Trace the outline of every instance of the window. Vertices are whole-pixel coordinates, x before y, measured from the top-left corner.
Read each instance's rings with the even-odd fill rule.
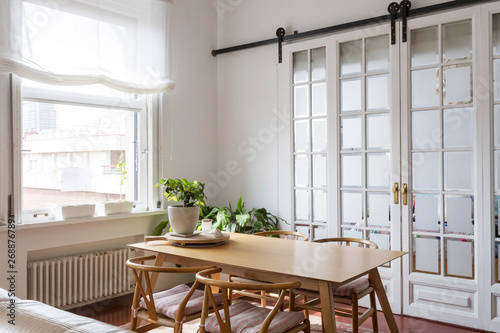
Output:
[[[106,0],[92,1],[70,0],[63,1],[23,0],[6,2],[3,15],[9,14],[5,30],[0,31],[0,74],[11,74],[12,116],[14,132],[13,161],[14,171],[13,190],[16,220],[21,222],[54,220],[55,206],[94,203],[118,200],[134,201],[138,210],[152,207],[153,198],[148,196],[154,180],[158,179],[156,162],[159,158],[150,154],[157,151],[155,138],[160,128],[155,119],[159,117],[160,93],[172,92],[174,84],[169,77],[169,40],[168,35],[170,0]]]
[[[113,105],[115,97],[110,89],[100,87],[100,96],[76,92],[64,95],[52,86],[45,86],[22,79],[21,89],[22,93],[21,115],[22,155],[22,209],[26,217],[59,205],[97,203],[105,201],[124,200],[145,203],[145,194],[140,191],[140,184],[146,183],[147,159],[143,152],[147,151],[147,131],[142,129],[141,124],[147,121],[146,110],[147,96],[123,94],[121,105]]]

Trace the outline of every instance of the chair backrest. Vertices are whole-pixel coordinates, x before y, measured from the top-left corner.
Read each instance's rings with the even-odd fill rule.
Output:
[[[268,283],[242,283],[225,281],[212,279],[210,275],[221,272],[221,268],[213,268],[196,273],[196,281],[205,284],[204,305],[203,303],[202,315],[200,323],[200,333],[204,332],[205,321],[209,313],[209,302],[215,309],[217,305],[211,287],[216,287],[220,288],[222,294],[223,302],[224,320],[218,311],[214,311],[217,319],[221,332],[231,332],[231,323],[229,313],[229,307],[230,303],[229,298],[230,290],[269,290],[278,291],[279,296],[277,302],[261,326],[259,332],[266,332],[272,320],[283,304],[287,290],[300,287],[300,282]]]
[[[308,236],[302,233],[293,231],[278,230],[274,230],[272,231],[267,231],[254,233],[253,235],[262,236],[279,236],[280,238],[298,240],[303,239],[301,240],[308,241]]]
[[[378,249],[378,248],[377,244],[371,241],[363,239],[355,238],[351,238],[342,237],[338,238],[328,238],[315,240],[312,242],[323,243],[339,243],[342,245],[350,246],[352,242],[353,243],[357,243],[359,248],[360,247],[373,248]]]
[[[196,273],[213,267],[214,266],[194,267],[168,267],[145,265],[144,262],[146,261],[157,260],[155,255],[150,256],[147,256],[131,258],[127,260],[126,264],[132,271],[136,281],[136,290],[135,292],[137,296],[142,295],[144,301],[148,312],[149,318],[155,321],[158,320],[153,295],[153,291],[150,273],[158,272],[156,273]],[[182,320],[184,309],[187,303],[193,294],[199,284],[200,283],[196,281],[179,306],[179,309],[176,320]]]

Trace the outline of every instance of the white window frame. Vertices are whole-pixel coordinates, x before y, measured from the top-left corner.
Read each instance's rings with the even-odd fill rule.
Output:
[[[136,186],[138,190],[138,200],[133,202],[135,207],[132,213],[153,210],[157,208],[156,202],[160,197],[157,191],[152,190],[153,185],[158,177],[161,166],[158,152],[162,151],[159,147],[160,140],[158,134],[161,130],[161,124],[158,120],[160,114],[159,110],[163,104],[159,94],[151,95],[145,95],[143,100],[129,100],[118,102],[110,97],[60,92],[29,87],[23,88],[19,77],[12,75],[11,96],[12,104],[12,140],[13,144],[12,159],[13,172],[12,176],[13,182],[13,209],[18,224],[51,222],[57,220],[50,208],[24,211],[22,209],[22,172],[23,168],[22,153],[22,100],[29,100],[41,102],[58,103],[94,107],[105,107],[136,112],[139,116],[139,144],[138,148],[139,160],[139,173]],[[38,217],[34,217],[34,213],[42,213]]]

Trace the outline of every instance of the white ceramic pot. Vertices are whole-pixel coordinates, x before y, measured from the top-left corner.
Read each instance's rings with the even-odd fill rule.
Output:
[[[63,219],[80,218],[86,217],[90,217],[94,216],[95,212],[95,209],[96,205],[94,204],[80,204],[82,205],[77,205],[61,206],[61,215]]]
[[[103,203],[104,207],[104,213],[107,215],[120,214],[124,214],[129,213],[132,211],[134,202],[130,201],[118,201],[114,202],[107,202]]]
[[[199,218],[199,206],[190,207],[174,206],[168,206],[168,212],[169,222],[173,232],[180,234],[191,234],[195,231]]]

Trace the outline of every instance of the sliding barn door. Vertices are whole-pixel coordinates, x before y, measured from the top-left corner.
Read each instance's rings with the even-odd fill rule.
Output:
[[[284,47],[284,62],[280,67],[280,104],[289,105],[284,111],[291,119],[290,131],[284,134],[280,146],[280,154],[288,149],[292,155],[280,157],[280,172],[288,175],[280,186],[280,212],[289,211],[293,229],[309,235],[312,240],[338,236],[368,239],[375,242],[382,249],[401,250],[400,229],[401,211],[398,193],[400,184],[399,81],[399,49],[397,45],[391,46],[388,24]],[[398,314],[401,310],[401,264],[399,259],[379,269],[393,309]],[[283,200],[290,196],[290,206]],[[286,192],[282,188],[290,188],[291,192]],[[398,188],[395,196],[392,188]],[[290,83],[284,88],[284,82]]]
[[[402,118],[402,182],[407,185],[408,194],[407,205],[402,206],[403,250],[409,253],[404,257],[403,272],[403,296],[404,314],[473,327],[481,327],[480,269],[481,265],[479,240],[485,222],[481,213],[482,194],[481,173],[481,134],[478,127],[477,82],[477,66],[481,55],[479,51],[479,8],[469,8],[409,21],[408,42],[401,44]]]

